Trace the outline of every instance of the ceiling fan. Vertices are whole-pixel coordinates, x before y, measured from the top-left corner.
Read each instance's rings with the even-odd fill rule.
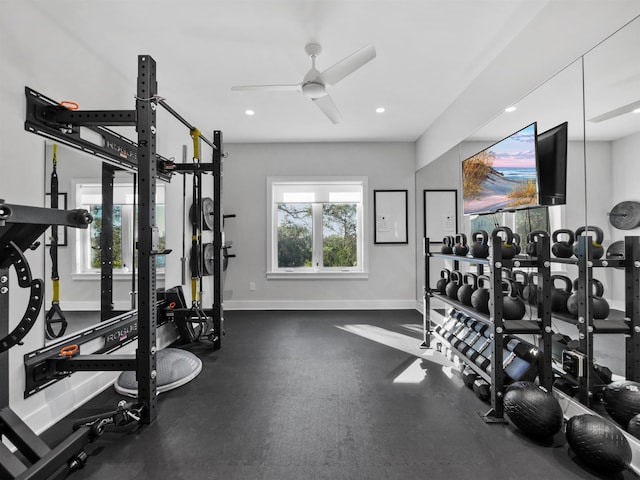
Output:
[[[298,92],[311,99],[334,124],[341,122],[341,116],[336,106],[327,91],[327,87],[331,87],[376,57],[375,48],[371,45],[366,46],[321,72],[316,69],[316,59],[323,49],[318,43],[310,43],[305,46],[305,52],[310,56],[312,65],[310,69],[299,84],[233,86],[232,91],[291,91]]]

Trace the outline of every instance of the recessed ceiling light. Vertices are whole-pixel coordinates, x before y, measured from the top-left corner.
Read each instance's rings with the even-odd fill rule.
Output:
[[[505,112],[509,113],[514,112],[517,108],[514,106],[510,106],[506,108],[505,107]]]
[[[245,110],[245,114],[249,116],[253,116],[255,113],[255,111],[248,109],[249,110]]]
[[[376,113],[383,113],[385,112],[385,108],[383,107],[379,107],[375,109]]]

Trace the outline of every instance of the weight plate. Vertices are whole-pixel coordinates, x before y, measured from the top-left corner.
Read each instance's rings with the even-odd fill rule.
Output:
[[[605,256],[606,256],[606,259],[613,260],[620,260],[624,259],[625,255],[625,246],[624,241],[615,241],[607,248]],[[616,267],[616,268],[624,270],[624,267]]]
[[[212,199],[208,197],[202,198],[202,213],[203,217],[202,228],[204,230],[213,230],[214,226],[214,220],[213,216],[214,208],[214,203]],[[192,225],[196,222],[194,205],[192,204],[189,210],[189,220]]]
[[[640,202],[632,201],[623,201],[614,206],[609,215],[609,220],[612,226],[621,230],[630,230],[640,226]]]
[[[214,257],[215,251],[213,243],[208,243],[203,245],[204,271],[204,275],[214,275]]]
[[[212,199],[208,197],[202,199],[203,230],[214,230],[214,219],[213,215],[214,211],[214,203]]]

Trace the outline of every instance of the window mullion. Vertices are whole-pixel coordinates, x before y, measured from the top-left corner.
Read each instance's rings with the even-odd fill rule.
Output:
[[[323,204],[316,203],[312,205],[313,225],[313,260],[315,268],[319,269],[323,268],[323,245],[322,220]]]

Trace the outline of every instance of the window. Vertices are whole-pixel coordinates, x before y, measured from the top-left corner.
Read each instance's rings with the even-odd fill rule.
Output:
[[[87,209],[93,217],[93,221],[87,230],[77,229],[76,273],[99,273],[101,269],[101,233],[103,217],[102,196],[102,188],[100,183],[84,182],[77,182],[75,187],[77,208]],[[113,188],[113,273],[127,274],[132,271],[132,262],[137,268],[137,255],[134,260],[134,239],[137,239],[137,212],[134,212],[134,202],[135,197],[132,183],[116,183]],[[164,185],[160,184],[156,186],[156,222],[159,228],[159,249],[164,251],[166,242],[164,194]],[[157,267],[161,273],[165,266],[166,259],[164,255],[156,256]]]
[[[512,213],[502,212],[488,215],[476,216],[471,218],[471,232],[478,230],[485,230],[490,235],[494,228],[499,225],[507,226],[515,233],[520,235],[523,246],[526,242],[527,235],[534,230],[539,230],[550,231],[549,209],[546,207],[517,210]]]
[[[269,278],[298,276],[311,277],[316,276],[324,278],[335,275],[340,278],[366,276],[366,257],[364,235],[365,201],[366,179],[296,179],[268,178],[269,203],[268,270]]]

